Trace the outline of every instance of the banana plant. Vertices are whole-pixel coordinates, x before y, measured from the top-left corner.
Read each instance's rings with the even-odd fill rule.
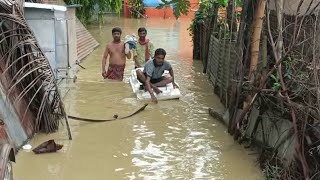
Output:
[[[92,17],[97,16],[99,22],[103,22],[103,16],[105,12],[112,10],[119,14],[122,8],[122,0],[65,0],[66,5],[67,4],[79,4],[82,6],[81,7],[77,9],[76,13],[78,18],[85,24],[89,23],[92,19]]]
[[[190,1],[186,0],[173,0],[169,1],[165,0],[161,0],[162,3],[160,4],[155,8],[160,9],[164,8],[165,10],[170,7],[172,6],[173,8],[174,17],[179,18],[181,14],[187,15],[190,7],[191,6]]]
[[[128,2],[129,8],[131,12],[131,16],[135,18],[138,18],[143,17],[144,13],[145,13],[145,9],[144,5],[143,0],[129,0]]]
[[[191,5],[189,0],[161,0],[162,3],[157,6],[156,8],[158,9],[162,9],[162,8],[166,9],[170,7],[174,8],[173,9],[174,14],[176,18],[179,18],[181,14],[187,15],[188,13],[188,11]],[[201,4],[210,4],[215,3],[219,4],[219,7],[227,7],[228,3],[231,0],[202,0],[199,2],[201,7]],[[242,5],[242,0],[236,0],[236,6],[238,7]]]

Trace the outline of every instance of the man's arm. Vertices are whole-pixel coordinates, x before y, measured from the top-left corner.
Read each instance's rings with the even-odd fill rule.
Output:
[[[172,82],[174,83],[175,82],[174,79],[174,75],[173,68],[171,68],[170,70],[169,68],[169,73],[172,78]]]
[[[148,75],[145,82],[146,88],[146,89],[150,94],[151,96],[155,95],[153,93],[153,90],[152,90],[150,82],[151,79]]]
[[[104,76],[107,62],[109,53],[108,44],[105,49],[105,50],[102,60],[102,75]]]
[[[145,83],[147,91],[150,93],[151,98],[153,102],[157,103],[157,99],[154,94],[153,91],[153,90],[151,86],[150,79],[151,79],[148,75],[145,82]]]
[[[149,65],[151,64],[146,64],[144,68],[144,71],[146,75],[146,79],[145,83],[146,89],[150,94],[151,98],[153,102],[157,103],[157,99],[154,94],[153,92],[152,85],[150,81],[151,80],[154,69],[154,67],[152,66]]]
[[[135,63],[135,64],[137,67],[141,67],[137,59],[137,50],[135,49],[133,49],[132,53],[133,51],[133,60]]]
[[[154,52],[155,52],[153,43],[149,42],[150,45],[149,50],[150,57],[153,59],[154,57]]]
[[[172,66],[169,70],[169,73],[172,78],[172,83],[174,88],[178,87],[179,86],[175,83],[174,74]]]
[[[126,55],[127,59],[131,59],[131,51],[129,51]]]

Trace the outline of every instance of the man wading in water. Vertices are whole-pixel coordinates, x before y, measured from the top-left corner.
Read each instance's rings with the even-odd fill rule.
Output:
[[[133,50],[133,59],[135,63],[135,68],[138,68],[143,67],[146,62],[151,58],[153,58],[154,49],[154,45],[146,38],[147,34],[147,32],[146,28],[142,27],[141,26],[138,30],[138,34],[139,38],[138,42],[136,45],[136,49]]]
[[[103,57],[102,62],[102,74],[103,78],[104,78],[121,81],[123,80],[124,72],[126,61],[126,56],[129,60],[131,57],[131,52],[128,50],[125,51],[125,46],[123,42],[121,42],[121,36],[122,32],[121,28],[117,27],[116,27],[112,29],[112,31],[113,41],[107,44]],[[108,64],[108,68],[106,70],[106,63],[107,65]],[[109,62],[107,63],[108,58],[109,55]]]
[[[137,77],[139,81],[145,85],[146,90],[150,93],[152,100],[152,102],[157,103],[157,99],[154,94],[153,89],[156,94],[162,93],[158,87],[166,86],[168,84],[172,82],[174,89],[178,87],[174,80],[174,75],[172,67],[170,63],[166,61],[165,60],[166,52],[164,49],[160,48],[155,51],[155,55],[154,59],[149,61],[145,64],[143,72],[140,70],[137,71]],[[162,76],[165,70],[169,70],[170,77],[164,76]]]

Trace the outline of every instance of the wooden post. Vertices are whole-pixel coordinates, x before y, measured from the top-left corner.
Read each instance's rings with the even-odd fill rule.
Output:
[[[257,7],[256,9],[254,22],[252,27],[253,27],[251,51],[251,59],[249,75],[249,79],[252,83],[254,80],[254,75],[257,69],[259,54],[260,45],[260,41],[263,24],[264,19],[265,15],[266,0],[258,0]]]

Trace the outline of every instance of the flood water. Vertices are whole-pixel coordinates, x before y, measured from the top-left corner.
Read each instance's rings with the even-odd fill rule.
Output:
[[[101,75],[101,59],[106,43],[111,40],[111,27],[116,26],[123,27],[123,38],[126,34],[137,33],[137,29],[141,26],[147,27],[149,37],[156,47],[161,47],[167,50],[167,60],[173,64],[176,80],[179,84],[183,97],[179,100],[161,101],[157,104],[151,104],[142,112],[130,118],[103,123],[93,123],[70,120],[73,140],[69,142],[65,126],[61,126],[61,131],[48,135],[36,135],[30,143],[34,147],[47,140],[52,139],[65,146],[57,153],[36,155],[32,152],[21,150],[17,156],[17,162],[14,166],[14,180],[77,180],[134,179],[213,179],[240,180],[251,180],[264,179],[252,151],[247,150],[235,142],[227,132],[225,126],[208,115],[208,108],[223,109],[218,97],[213,94],[213,89],[206,77],[202,72],[201,62],[192,60],[192,44],[188,29],[191,20],[159,19],[125,19],[116,17],[107,19],[104,26],[89,26],[89,30],[100,43],[100,47],[84,60],[82,64],[86,69],[81,69],[76,83],[67,85],[70,89],[65,99],[65,107],[69,115],[100,119],[111,118],[114,114],[125,115],[131,113],[145,103],[136,99],[127,81],[119,82],[103,81]],[[133,67],[133,62],[129,60],[126,67],[126,76]]]

